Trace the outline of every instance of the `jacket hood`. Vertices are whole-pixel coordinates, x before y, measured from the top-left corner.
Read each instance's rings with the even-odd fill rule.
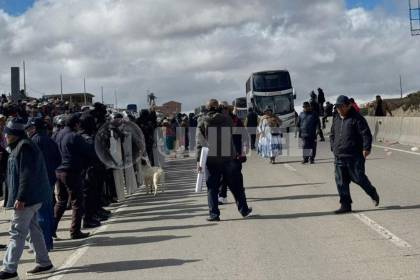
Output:
[[[225,124],[226,120],[226,116],[223,114],[219,112],[215,111],[212,111],[208,113],[207,116],[208,119],[211,120],[212,124],[216,125]]]

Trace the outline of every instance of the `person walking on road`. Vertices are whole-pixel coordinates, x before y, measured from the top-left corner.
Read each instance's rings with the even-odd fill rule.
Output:
[[[23,119],[15,118],[8,122],[5,131],[8,148],[10,152],[8,161],[4,207],[9,209],[13,209],[11,220],[10,235],[10,241],[3,260],[3,268],[0,272],[0,279],[18,279],[17,268],[25,246],[25,241],[29,234],[30,247],[33,248],[37,265],[34,269],[27,272],[28,275],[38,275],[51,272],[54,268],[48,254],[43,234],[38,222],[38,212],[44,201],[48,200],[51,193],[50,188],[47,171],[42,153],[36,145],[26,137],[24,128],[26,123]]]
[[[218,100],[210,99],[207,105],[208,112],[201,120],[198,126],[197,133],[197,166],[198,172],[202,172],[203,167],[199,166],[201,151],[203,147],[208,147],[209,152],[206,164],[208,173],[207,182],[208,194],[209,216],[207,220],[212,222],[216,221],[220,221],[220,211],[218,205],[218,196],[221,179],[224,178],[235,199],[238,210],[244,218],[249,216],[252,210],[247,203],[241,170],[241,164],[237,159],[238,155],[232,141],[232,130],[233,124],[231,118],[220,111]]]
[[[334,213],[341,214],[352,212],[352,201],[350,193],[350,183],[353,182],[359,185],[371,198],[374,202],[375,206],[378,206],[380,199],[376,189],[371,183],[365,173],[365,161],[371,152],[372,144],[372,135],[365,118],[355,111],[348,97],[342,95],[337,98],[336,106],[338,113],[334,118],[331,130],[330,139],[331,149],[335,157],[335,178],[340,199],[341,207]]]
[[[298,122],[297,126],[299,130],[299,138],[302,140],[303,158],[302,164],[305,164],[309,162],[314,165],[317,148],[317,132],[320,128],[320,121],[316,114],[312,112],[309,102],[303,102],[303,112],[299,115]]]
[[[53,212],[54,202],[54,189],[56,181],[55,169],[61,164],[61,156],[57,144],[48,136],[46,124],[42,118],[30,118],[26,126],[26,132],[28,136],[38,147],[42,153],[45,161],[47,172],[50,188],[50,194],[48,199],[43,204],[39,211],[39,223],[43,231],[44,237],[48,251],[53,250],[53,236],[55,233],[55,221]]]
[[[264,158],[270,158],[270,163],[274,164],[277,156],[281,155],[282,151],[281,134],[280,127],[282,123],[280,119],[275,115],[270,107],[264,108],[264,115],[261,119],[260,123],[257,129],[258,143],[258,148],[257,150],[258,154]]]

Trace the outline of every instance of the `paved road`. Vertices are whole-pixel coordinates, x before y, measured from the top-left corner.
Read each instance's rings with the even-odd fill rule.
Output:
[[[154,197],[140,193],[131,197],[123,204],[115,205],[113,219],[86,241],[75,241],[65,240],[58,242],[52,256],[57,266],[66,266],[49,279],[52,279],[245,279],[418,279],[420,274],[420,173],[420,156],[396,151],[386,151],[382,148],[376,148],[367,165],[368,174],[381,195],[381,206],[375,209],[369,198],[355,185],[352,189],[355,214],[336,216],[331,213],[338,207],[338,199],[333,177],[332,157],[326,143],[321,143],[317,164],[301,166],[299,158],[281,158],[279,164],[273,165],[253,155],[244,166],[245,183],[249,203],[254,209],[255,215],[246,219],[241,218],[233,202],[221,207],[223,221],[219,223],[206,223],[207,209],[205,193],[197,194],[193,192],[195,181],[194,171],[195,165],[192,159],[167,162],[167,191]],[[33,256],[25,253],[20,271],[30,268]],[[6,220],[2,213],[0,242],[6,242]],[[65,225],[61,225],[60,236],[66,237]]]

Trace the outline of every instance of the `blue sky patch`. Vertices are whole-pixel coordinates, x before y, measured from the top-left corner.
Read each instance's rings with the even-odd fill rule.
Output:
[[[0,9],[4,10],[6,12],[11,15],[16,16],[20,15],[24,13],[30,8],[31,8],[35,0],[0,0]]]

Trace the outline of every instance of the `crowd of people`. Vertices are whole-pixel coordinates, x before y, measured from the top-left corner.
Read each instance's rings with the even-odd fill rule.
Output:
[[[66,209],[72,209],[70,232],[71,239],[84,239],[90,234],[81,230],[99,227],[112,214],[105,207],[121,198],[116,172],[114,168],[105,162],[98,153],[95,138],[105,123],[110,123],[109,132],[100,132],[109,139],[100,143],[109,150],[111,135],[124,136],[117,126],[124,120],[135,124],[140,130],[144,139],[144,149],[133,149],[133,164],[142,156],[148,158],[150,165],[161,165],[157,151],[170,156],[181,152],[186,158],[190,151],[195,151],[198,163],[203,146],[210,148],[206,166],[198,166],[198,173],[206,169],[208,193],[209,216],[208,221],[220,221],[219,204],[227,203],[227,188],[231,190],[239,212],[244,217],[250,216],[252,209],[247,203],[242,172],[242,164],[247,161],[247,156],[250,149],[273,164],[282,153],[283,145],[283,135],[282,122],[269,106],[264,109],[263,116],[258,116],[251,107],[244,121],[235,114],[235,108],[227,103],[211,99],[199,114],[180,114],[159,118],[153,108],[140,110],[138,117],[127,112],[122,113],[108,110],[102,103],[82,107],[57,100],[42,100],[20,101],[16,105],[2,95],[0,109],[0,133],[6,137],[0,137],[0,182],[4,186],[4,207],[13,211],[10,233],[10,242],[6,248],[0,279],[12,279],[17,276],[17,267],[26,242],[35,253],[37,266],[27,274],[38,274],[51,271],[54,267],[47,253],[53,249],[58,226]],[[326,102],[323,90],[318,88],[318,95],[311,91],[309,100],[303,103],[303,112],[297,116],[297,127],[303,153],[303,164],[315,162],[318,135],[325,142],[322,130],[328,117],[333,117],[331,133],[331,149],[335,156],[335,175],[341,206],[335,213],[340,214],[351,211],[351,200],[349,185],[351,181],[359,184],[374,201],[379,204],[378,193],[365,175],[364,163],[371,150],[372,136],[365,120],[359,113],[360,109],[354,100],[341,95],[334,104]],[[386,114],[388,108],[377,100],[375,111],[379,114]]]
[[[57,229],[64,213],[69,208],[72,212],[70,230],[70,239],[84,239],[90,234],[81,230],[95,228],[110,217],[111,212],[103,208],[118,200],[118,182],[115,177],[115,169],[99,158],[95,145],[95,136],[104,124],[110,121],[113,125],[113,135],[124,137],[115,124],[121,124],[124,119],[134,122],[143,131],[145,151],[137,150],[137,154],[141,152],[154,165],[153,150],[155,143],[154,131],[158,124],[154,110],[142,110],[138,118],[128,113],[111,112],[101,103],[82,107],[58,100],[30,100],[13,103],[2,95],[0,110],[0,180],[1,189],[4,200],[4,207],[12,212],[9,244],[1,246],[6,249],[0,279],[12,279],[17,276],[17,266],[27,241],[31,250],[35,253],[37,266],[27,273],[35,275],[51,271],[53,267],[47,253],[53,249],[55,240],[59,239]],[[112,139],[108,138],[108,147]],[[133,155],[137,161],[138,155]]]

